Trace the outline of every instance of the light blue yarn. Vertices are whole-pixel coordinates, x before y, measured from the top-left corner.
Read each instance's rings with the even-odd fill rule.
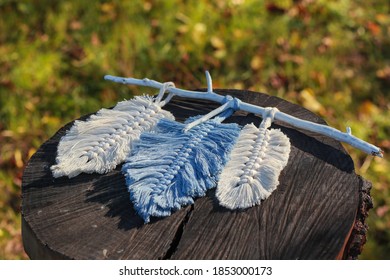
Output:
[[[138,214],[144,219],[145,223],[150,222],[150,216],[162,217],[171,215],[172,211],[176,211],[185,205],[193,204],[196,197],[204,196],[207,190],[216,187],[218,176],[227,161],[231,150],[236,141],[241,128],[236,124],[220,124],[233,110],[228,110],[215,118],[199,125],[183,133],[184,124],[166,119],[160,120],[153,132],[143,133],[138,141],[134,143],[131,155],[127,159],[121,170],[125,175],[130,197]],[[186,123],[193,121],[198,117],[187,119]]]

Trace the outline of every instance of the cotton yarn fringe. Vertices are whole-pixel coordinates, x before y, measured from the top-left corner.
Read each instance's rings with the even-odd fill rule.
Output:
[[[221,174],[216,191],[217,198],[222,206],[231,209],[243,209],[261,204],[261,200],[267,199],[279,184],[279,176],[281,172],[287,164],[290,152],[290,145],[289,138],[278,129],[267,129],[271,124],[271,119],[265,118],[258,129],[254,124],[248,124],[243,128],[235,145],[231,153],[229,162],[226,165]]]
[[[158,124],[153,132],[142,134],[139,141],[135,143],[131,155],[127,158],[122,170],[125,175],[131,200],[138,214],[148,223],[151,216],[164,217],[186,205],[193,204],[196,197],[204,196],[207,190],[215,187],[220,172],[228,159],[228,155],[238,137],[240,129],[237,124],[220,124],[221,119],[216,118],[198,125],[188,131],[184,132],[185,124],[163,119]],[[193,120],[192,117],[187,123]]]
[[[138,96],[130,100],[120,102],[112,109],[102,109],[85,121],[76,121],[67,133],[61,139],[58,146],[56,162],[51,168],[54,177],[68,176],[70,178],[74,177],[82,173],[97,173],[102,174],[112,170],[119,164],[123,162],[130,152],[132,146],[132,142],[140,137],[141,133],[153,129],[160,119],[165,118],[172,120],[174,119],[173,115],[169,112],[161,109],[160,104],[151,97],[147,96]]]

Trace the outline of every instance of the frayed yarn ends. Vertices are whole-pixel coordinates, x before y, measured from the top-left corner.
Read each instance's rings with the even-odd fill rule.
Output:
[[[144,96],[138,96],[133,99],[126,101],[119,102],[113,109],[102,109],[85,121],[76,121],[74,124],[61,139],[58,145],[57,151],[56,164],[50,168],[54,177],[68,176],[70,178],[74,177],[82,173],[97,173],[101,174],[106,173],[112,170],[119,164],[123,162],[130,152],[133,141],[139,138],[142,132],[152,130],[160,119],[165,118],[173,120],[174,118],[171,113],[162,109],[159,105],[154,102],[152,97]]]
[[[221,205],[230,209],[243,209],[261,204],[261,200],[267,199],[279,184],[279,176],[281,172],[287,164],[290,151],[290,145],[289,138],[278,129],[268,129],[264,127],[258,128],[252,124],[248,124],[243,128],[237,141],[230,155],[230,159],[221,173],[217,188],[216,195]]]
[[[131,199],[138,214],[148,223],[151,216],[164,217],[186,205],[193,204],[196,197],[204,196],[207,190],[215,187],[220,172],[227,160],[228,155],[235,142],[240,130],[238,124],[223,124],[210,120],[197,126],[186,132],[182,132],[186,125],[163,118],[152,133],[143,133],[140,138],[134,145],[133,151],[124,164],[122,170],[125,175]]]

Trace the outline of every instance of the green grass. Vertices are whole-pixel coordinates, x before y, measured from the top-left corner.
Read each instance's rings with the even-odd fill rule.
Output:
[[[22,171],[29,158],[37,148],[67,122],[103,107],[113,106],[116,102],[143,92],[141,88],[112,84],[101,79],[106,74],[155,79],[161,81],[173,81],[179,88],[205,87],[204,70],[211,71],[215,87],[263,91],[302,105],[323,117],[330,125],[343,130],[350,125],[354,134],[383,148],[385,159],[372,158],[346,145],[355,163],[356,172],[372,181],[375,208],[370,211],[368,242],[362,254],[361,259],[390,259],[390,175],[389,171],[390,125],[390,9],[387,0],[350,1],[346,0],[334,1],[284,0],[274,1],[226,0],[212,1],[54,1],[42,0],[22,1],[0,0],[0,255],[0,259],[26,259],[21,243],[20,228],[20,191]]]

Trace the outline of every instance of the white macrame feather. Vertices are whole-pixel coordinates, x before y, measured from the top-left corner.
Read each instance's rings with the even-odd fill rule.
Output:
[[[160,104],[156,103],[152,97],[146,96],[138,96],[130,100],[120,102],[112,109],[102,109],[85,121],[76,121],[73,125],[61,139],[58,146],[56,162],[51,168],[54,177],[68,176],[70,178],[74,177],[82,173],[98,173],[102,174],[114,169],[119,164],[123,162],[130,151],[132,142],[140,137],[141,132],[152,130],[160,119],[165,118],[172,120],[174,119],[173,115],[169,112],[161,109]]]
[[[287,164],[290,151],[290,145],[289,138],[278,129],[267,129],[268,125],[264,125],[265,119],[259,128],[252,124],[248,124],[243,128],[237,141],[230,155],[230,159],[221,173],[217,188],[216,195],[221,205],[230,209],[244,209],[255,205],[259,205],[261,201],[269,197],[279,184],[279,177],[280,173]]]

